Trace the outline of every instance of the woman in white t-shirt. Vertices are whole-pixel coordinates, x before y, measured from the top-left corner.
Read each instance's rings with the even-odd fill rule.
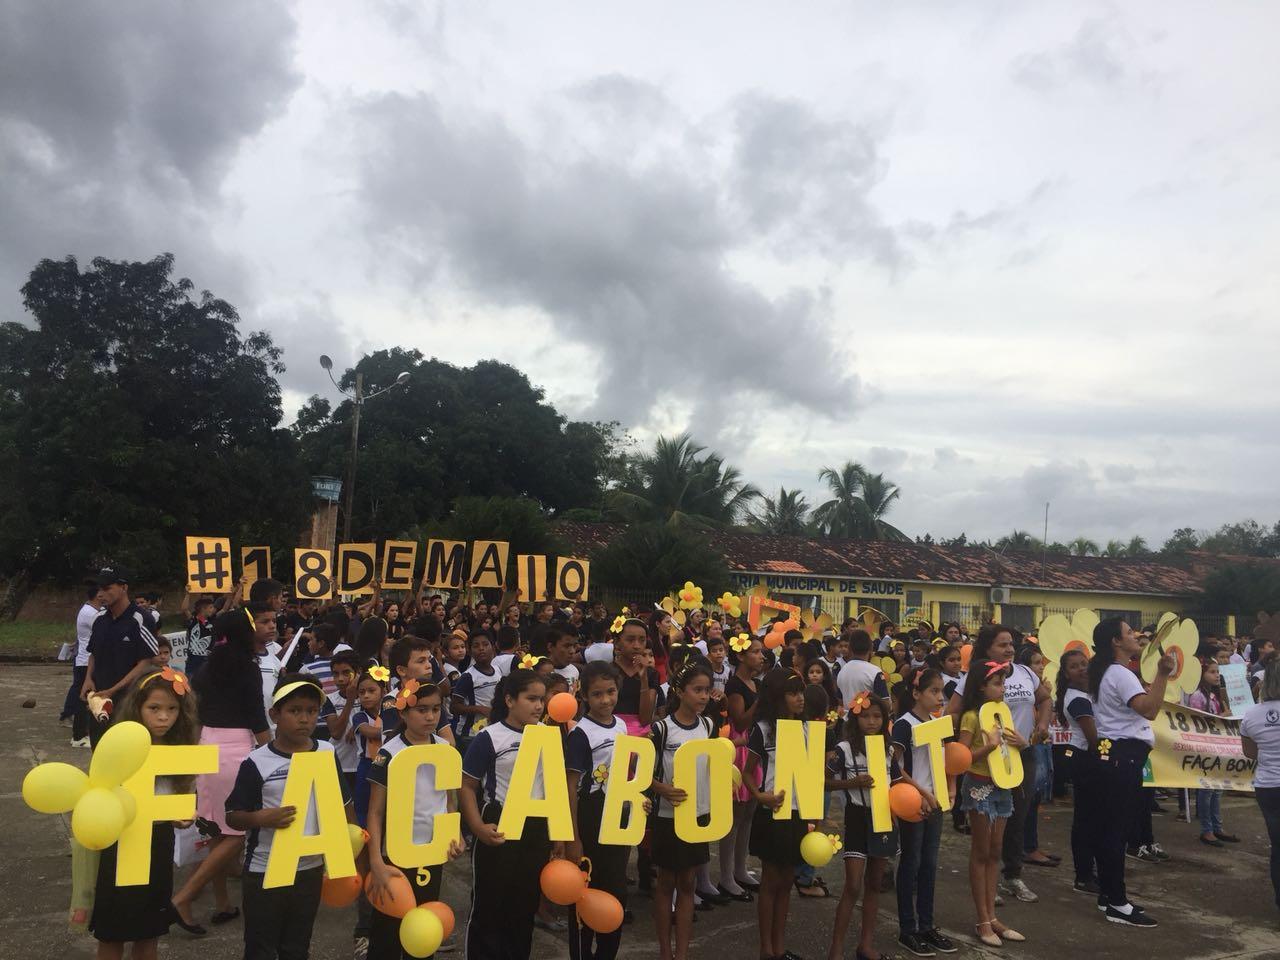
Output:
[[[1247,710],[1241,724],[1242,745],[1245,755],[1256,762],[1254,779],[1255,795],[1263,816],[1270,840],[1270,870],[1277,907],[1280,907],[1280,657],[1272,654],[1266,664],[1259,688],[1259,703]]]
[[[1047,741],[1052,699],[1038,676],[1027,666],[1013,663],[1015,652],[1012,628],[998,624],[986,624],[979,631],[969,662],[976,665],[991,662],[1010,665],[1011,672],[1005,679],[1004,700],[1011,712],[1017,732],[1029,745]],[[1022,783],[1011,790],[1014,808],[1006,826],[1002,847],[1002,872],[1001,893],[1025,902],[1035,902],[1040,898],[1022,881],[1023,845],[1025,823],[1035,782],[1035,754],[1029,747],[1020,751],[1025,775]],[[962,712],[963,695],[968,675],[956,684],[946,710],[958,722]]]
[[[1127,664],[1139,654],[1141,646],[1130,625],[1116,616],[1100,622],[1093,633],[1094,655],[1088,666],[1088,683],[1098,737],[1097,787],[1105,801],[1089,826],[1101,890],[1097,905],[1108,921],[1142,927],[1154,927],[1157,922],[1128,900],[1124,879],[1126,843],[1129,829],[1144,798],[1142,791],[1142,770],[1155,740],[1150,721],[1156,717],[1165,698],[1167,681],[1178,665],[1174,655],[1166,652],[1159,661],[1156,677],[1148,691]]]

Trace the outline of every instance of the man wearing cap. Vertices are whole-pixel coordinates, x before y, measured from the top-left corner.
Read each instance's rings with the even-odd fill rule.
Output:
[[[101,569],[96,577],[103,603],[103,613],[94,621],[88,645],[89,654],[84,683],[81,690],[81,699],[87,700],[94,692],[100,697],[113,698],[149,669],[158,668],[156,639],[149,626],[149,619],[129,597],[129,574],[121,567]],[[100,720],[91,715],[89,729],[91,745],[95,746],[109,725],[109,719]]]

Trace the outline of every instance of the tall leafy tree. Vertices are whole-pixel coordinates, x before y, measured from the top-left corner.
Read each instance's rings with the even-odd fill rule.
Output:
[[[1110,558],[1119,558],[1127,555],[1127,550],[1126,546],[1122,541],[1115,539],[1111,539],[1101,551],[1101,555]]]
[[[496,361],[482,361],[471,367],[458,367],[422,356],[421,352],[397,348],[366,355],[338,381],[345,390],[353,390],[357,371],[363,375],[365,395],[394,383],[401,372],[410,373],[408,388],[397,388],[367,402],[362,409],[357,477],[352,522],[352,538],[383,538],[449,513],[459,496],[527,498],[551,513],[599,503],[602,472],[607,467],[608,439],[600,425],[566,420],[520,370]],[[300,412],[295,428],[312,470],[345,477],[354,405],[348,398],[332,410],[325,399],[314,396]]]
[[[883,519],[893,504],[900,496],[900,488],[885,478],[883,474],[869,474],[862,480],[862,500],[864,535],[871,539],[905,541],[909,539],[903,532]]]
[[[0,326],[0,516],[0,572],[17,578],[73,580],[106,560],[131,566],[139,579],[170,582],[181,577],[183,536],[190,534],[228,535],[240,543],[269,543],[283,559],[310,511],[308,476],[291,435],[279,427],[281,354],[265,332],[241,334],[235,308],[206,291],[197,295],[191,281],[173,277],[174,258],[167,254],[142,263],[96,259],[83,271],[75,259],[40,261],[21,290],[33,326],[11,323]]]
[[[819,480],[827,485],[832,497],[820,505],[813,511],[813,520],[819,530],[832,538],[871,539],[906,541],[910,538],[884,518],[900,494],[900,489],[881,474],[872,474],[861,464],[849,460],[839,469],[824,467],[819,473]]]
[[[738,469],[726,464],[718,454],[708,452],[686,433],[672,438],[659,436],[652,451],[634,458],[624,479],[608,496],[610,512],[621,519],[634,522],[660,521],[673,525],[715,526],[733,524],[745,518],[750,507],[761,495],[757,488],[743,480]]]
[[[1151,553],[1144,538],[1139,535],[1134,535],[1125,547],[1125,555],[1132,557],[1145,556]]]
[[[795,490],[788,491],[785,487],[780,487],[777,498],[762,497],[760,509],[752,516],[751,526],[759,531],[776,535],[802,535],[808,531],[809,506],[802,493]]]
[[[690,579],[703,587],[704,596],[710,597],[729,586],[729,574],[723,558],[691,524],[677,525],[656,521],[631,525],[594,558],[592,569],[593,585],[632,590],[652,590],[655,596],[665,593]]]
[[[1072,540],[1068,545],[1072,555],[1081,556],[1097,556],[1099,553],[1099,547],[1096,542],[1086,537],[1081,536]]]

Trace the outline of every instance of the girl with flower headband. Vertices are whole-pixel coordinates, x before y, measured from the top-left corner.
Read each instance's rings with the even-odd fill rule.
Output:
[[[373,762],[382,746],[384,734],[388,736],[398,727],[399,713],[394,703],[386,698],[386,692],[391,676],[389,667],[374,665],[365,670],[356,682],[357,707],[353,710],[349,722],[356,735],[358,755],[354,792],[356,822],[362,827],[366,825],[370,795],[369,778]],[[416,691],[418,681],[409,679],[401,689],[401,693],[411,685]]]
[[[868,690],[861,690],[852,698],[846,718],[844,738],[839,742],[828,766],[826,788],[843,792],[845,796],[845,834],[841,856],[844,868],[844,884],[837,907],[828,958],[839,960],[843,957],[844,942],[856,902],[862,895],[861,928],[855,955],[864,960],[880,960],[873,943],[881,880],[886,862],[898,852],[897,838],[892,830],[882,833],[875,831],[872,824],[870,790],[875,784],[868,765],[865,742],[867,737],[885,734],[888,718],[883,701]],[[902,778],[896,749],[889,749],[889,780],[894,783]]]
[[[734,674],[726,681],[725,700],[729,719],[730,737],[735,746],[735,766],[740,772],[745,770],[748,755],[747,744],[750,730],[754,728],[758,699],[756,679],[763,670],[764,655],[761,641],[744,632],[730,637],[730,661],[734,667]],[[753,795],[748,788],[745,775],[734,793],[734,827],[719,843],[719,890],[733,900],[751,902],[751,892],[759,890],[759,881],[747,869],[751,823],[756,804]]]
[[[958,741],[972,751],[972,764],[964,775],[958,792],[963,806],[968,813],[972,833],[969,872],[970,886],[978,921],[975,927],[976,938],[988,946],[1001,946],[1005,940],[1021,942],[1026,939],[1021,933],[1002,924],[995,916],[996,887],[1007,823],[1014,810],[1013,797],[1008,789],[996,785],[991,777],[988,756],[994,750],[1020,750],[1028,744],[1016,727],[996,723],[989,731],[981,728],[979,714],[982,704],[1005,702],[1005,679],[1013,667],[1007,662],[971,659],[963,697]]]
[[[178,823],[160,822],[153,824],[149,880],[147,885],[116,887],[118,844],[103,850],[98,861],[94,907],[89,927],[98,941],[97,960],[122,960],[125,944],[132,943],[132,954],[140,960],[153,960],[157,954],[157,938],[167,933],[175,915],[171,900],[173,885],[174,828],[190,826],[191,821]],[[195,745],[198,741],[198,724],[195,694],[189,690],[186,677],[180,672],[168,668],[143,676],[128,692],[113,718],[116,722],[137,721],[149,731],[153,745]],[[189,791],[189,777],[160,777],[155,784],[157,795]]]

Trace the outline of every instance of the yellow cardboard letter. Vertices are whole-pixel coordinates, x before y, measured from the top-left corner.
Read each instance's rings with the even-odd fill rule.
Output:
[[[783,719],[776,723],[776,752],[775,792],[779,789],[785,790],[788,801],[780,805],[774,813],[774,819],[790,819],[793,811],[792,796],[798,801],[800,818],[810,820],[822,819],[824,815],[825,796],[824,792],[826,737],[826,723]]]
[[[678,837],[688,843],[710,842],[723,838],[732,827],[732,754],[714,738],[689,741],[678,748],[673,761],[673,785],[687,792],[686,800],[674,808],[674,828]],[[710,820],[706,827],[698,825],[698,767],[704,763],[709,770],[710,808]]]
[[[473,542],[469,583],[473,586],[484,588],[500,588],[504,586],[509,554],[509,542],[478,540]]]
[[[547,585],[548,563],[545,555],[517,555],[517,599],[523,602],[531,602],[543,600],[547,597]]]
[[[241,551],[241,567],[243,576],[247,579],[242,592],[242,598],[246,603],[249,599],[250,591],[253,583],[259,580],[271,579],[271,550],[269,546],[242,546]]]
[[[864,737],[868,771],[874,780],[870,795],[872,818],[872,829],[877,832],[887,832],[893,829],[893,822],[889,800],[890,777],[885,748],[885,738],[881,735]]]
[[[441,588],[458,589],[462,586],[465,567],[466,542],[432,539],[427,541],[427,554],[423,580],[427,586]]]
[[[264,889],[294,884],[299,859],[304,856],[323,855],[325,871],[330,878],[353,876],[356,871],[339,781],[336,757],[330,749],[293,754],[280,805],[296,807],[296,815],[290,826],[275,831],[263,883]]]
[[[339,545],[335,575],[337,589],[339,593],[355,596],[373,594],[372,583],[376,572],[375,547],[374,543],[345,543]]]
[[[929,752],[929,761],[934,787],[934,793],[941,810],[946,811],[951,808],[945,765],[944,742],[955,734],[952,717],[946,716],[918,724],[912,729],[913,747],[927,747]]]
[[[571,557],[557,557],[555,584],[556,588],[555,592],[556,598],[574,601],[584,601],[588,599],[590,561]]]
[[[643,839],[646,823],[643,811],[643,794],[650,786],[655,763],[655,748],[651,739],[621,734],[616,738],[605,791],[605,802],[600,825],[599,840],[601,844],[629,846],[638,846]],[[634,779],[627,777],[634,760],[636,772]],[[621,826],[624,810],[629,819],[626,826]]]
[[[531,724],[525,726],[498,828],[509,840],[521,838],[525,820],[530,816],[547,818],[549,837],[554,841],[573,840],[573,827],[570,809],[561,733],[558,727]],[[540,779],[542,798],[532,796]]]
[[[428,836],[419,842],[414,836],[414,813],[415,797],[418,791],[459,789],[462,784],[461,754],[451,746],[440,744],[419,744],[402,749],[392,759],[388,768],[385,837],[388,859],[397,866],[408,868],[439,864],[447,862],[450,843],[461,838],[461,815],[457,812],[436,814],[427,829]]]
[[[1020,751],[1001,742],[1000,746],[990,752],[987,757],[992,779],[996,786],[1007,789],[1012,789],[1023,782],[1023,769]],[[1001,731],[1014,728],[1014,723],[1010,708],[1003,702],[988,702],[983,704],[979,711],[979,723],[982,730],[989,733],[993,726],[999,725]]]
[[[381,584],[384,589],[404,590],[412,588],[414,568],[416,563],[418,544],[413,541],[387,540],[384,545],[383,568]]]
[[[216,772],[218,767],[218,748],[212,745],[200,746],[174,746],[156,745],[151,747],[143,766],[122,785],[134,796],[137,813],[120,837],[117,858],[116,886],[142,885],[149,883],[153,823],[159,821],[191,820],[195,814],[195,795],[191,793],[159,795],[155,794],[155,782],[157,775],[182,776]]]

